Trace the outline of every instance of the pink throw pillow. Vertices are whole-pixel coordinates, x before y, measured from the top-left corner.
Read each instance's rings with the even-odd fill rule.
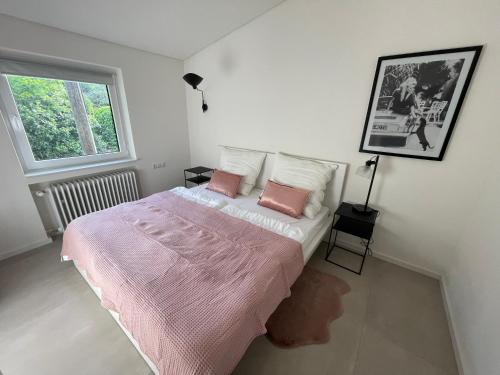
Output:
[[[208,184],[207,189],[220,193],[233,198],[237,195],[242,176],[226,172],[219,170],[215,170]]]
[[[302,215],[304,208],[308,201],[310,191],[303,189],[280,184],[269,180],[259,200],[258,204],[265,207],[278,211],[290,216],[297,218]]]

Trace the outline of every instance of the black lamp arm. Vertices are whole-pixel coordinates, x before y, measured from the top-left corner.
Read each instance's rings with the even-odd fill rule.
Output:
[[[378,155],[373,158],[367,161],[366,164],[368,166],[374,165],[374,169],[373,171],[371,180],[367,197],[364,208],[364,211],[367,211],[368,205],[369,200],[373,184],[374,179],[378,164],[379,159],[379,155]]]
[[[200,92],[201,92],[202,98],[202,109],[204,113],[208,108],[208,106],[205,101],[204,96],[204,91],[198,88],[195,89]]]

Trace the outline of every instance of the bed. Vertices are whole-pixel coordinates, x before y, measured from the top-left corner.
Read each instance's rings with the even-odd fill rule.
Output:
[[[323,207],[317,216],[313,219],[302,217],[299,219],[293,218],[277,211],[261,206],[257,204],[258,199],[263,190],[262,188],[256,186],[248,196],[243,196],[239,195],[234,199],[227,197],[223,197],[228,203],[248,211],[257,213],[267,217],[272,218],[284,223],[289,224],[292,229],[296,229],[302,232],[303,236],[300,238],[295,238],[302,244],[302,252],[304,257],[304,261],[307,262],[314,252],[323,237],[325,232],[330,226],[332,218],[332,212],[330,208],[326,206]],[[206,184],[189,189],[194,192],[198,192],[210,197],[216,198],[221,195],[206,189]]]
[[[129,338],[155,374],[226,374],[232,371],[254,338],[264,333],[266,320],[283,299],[289,296],[291,286],[327,232],[333,219],[332,211],[340,203],[347,164],[325,161],[335,168],[334,177],[327,187],[325,205],[314,219],[296,219],[257,205],[257,199],[272,167],[273,154],[268,154],[255,188],[249,196],[232,199],[207,190],[204,185],[193,189],[178,188],[80,218],[69,225],[64,237],[62,255],[65,260],[73,260],[76,267]]]

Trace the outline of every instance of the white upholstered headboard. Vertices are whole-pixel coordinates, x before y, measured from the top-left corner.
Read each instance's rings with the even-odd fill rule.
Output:
[[[291,154],[287,154],[295,157],[302,158],[328,164],[333,166],[334,170],[333,179],[327,184],[326,195],[324,205],[330,208],[334,212],[342,201],[346,172],[347,172],[348,164],[343,162],[332,161],[299,155]],[[257,180],[257,186],[263,189],[267,181],[271,176],[276,152],[249,149],[220,145],[220,147],[224,147],[242,150],[257,151],[267,153],[266,158],[262,169]]]

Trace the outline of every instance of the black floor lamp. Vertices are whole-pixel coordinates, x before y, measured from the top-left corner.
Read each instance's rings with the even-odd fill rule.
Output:
[[[373,213],[373,209],[368,206],[368,204],[373,184],[374,179],[378,164],[379,159],[379,155],[373,157],[366,161],[364,165],[359,167],[356,171],[356,174],[366,178],[371,178],[368,193],[365,204],[359,204],[353,205],[353,211],[359,214],[364,215],[369,215]],[[373,171],[371,170],[373,165]]]

